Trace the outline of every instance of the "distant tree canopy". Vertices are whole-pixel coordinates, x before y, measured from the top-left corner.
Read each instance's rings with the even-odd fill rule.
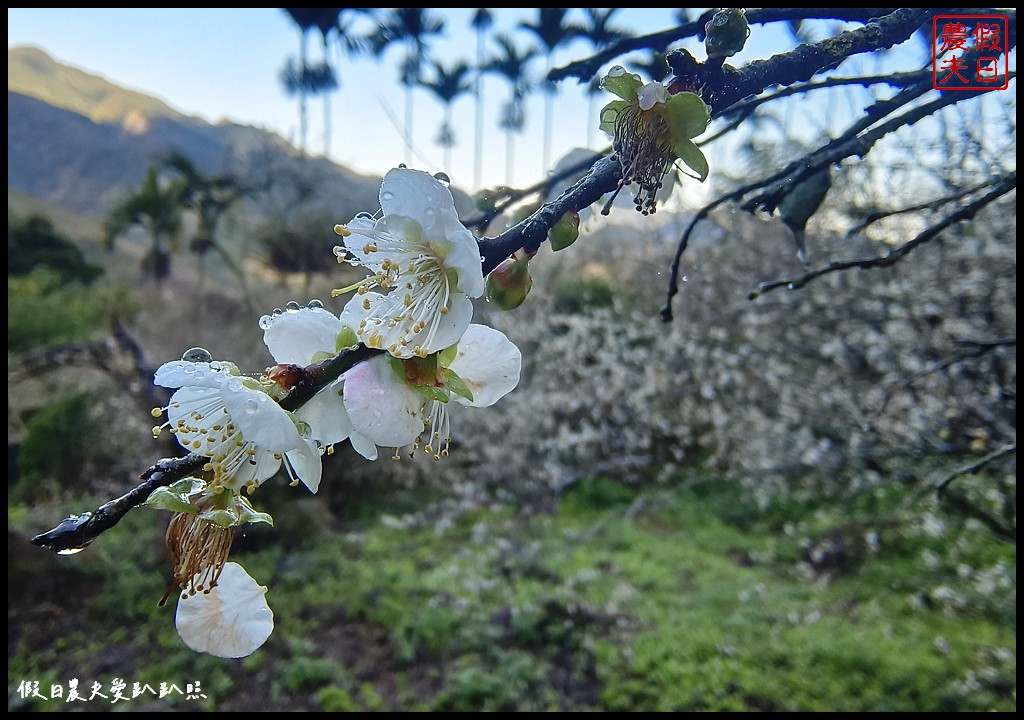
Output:
[[[8,276],[26,275],[39,267],[50,269],[58,274],[62,282],[80,282],[88,284],[104,273],[102,268],[87,261],[80,248],[62,234],[58,232],[49,219],[39,215],[31,215],[21,221],[9,214],[8,247]]]

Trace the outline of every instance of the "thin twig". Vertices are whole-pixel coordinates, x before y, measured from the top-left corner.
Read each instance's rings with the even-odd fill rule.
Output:
[[[831,262],[820,268],[808,272],[798,277],[760,283],[756,289],[749,294],[749,299],[754,300],[768,292],[783,287],[793,290],[803,287],[816,278],[835,272],[856,268],[864,269],[886,267],[892,266],[919,246],[933,239],[951,225],[973,218],[978,211],[1002,195],[1016,187],[1016,173],[1012,172],[998,180],[991,191],[976,201],[965,206],[919,234],[913,239],[888,251],[883,255],[867,258],[835,262]]]
[[[884,415],[893,396],[897,389],[905,389],[921,378],[943,371],[968,360],[979,358],[998,348],[1016,345],[1016,338],[1008,338],[992,341],[977,341],[953,340],[954,344],[974,348],[971,352],[960,353],[955,356],[933,364],[919,371],[912,374],[897,386],[887,390],[877,416]]]
[[[996,450],[975,462],[959,469],[950,474],[941,481],[934,485],[937,499],[941,500],[949,485],[957,479],[967,475],[973,474],[994,462],[1000,459],[1016,452],[1016,443],[1014,442],[1000,448]]]

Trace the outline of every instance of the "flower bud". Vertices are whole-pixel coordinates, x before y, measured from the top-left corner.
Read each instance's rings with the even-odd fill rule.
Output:
[[[486,299],[504,310],[511,310],[521,305],[532,288],[533,281],[528,268],[529,257],[520,252],[503,261],[486,277]]]
[[[570,246],[576,241],[579,235],[579,227],[580,219],[578,211],[570,211],[563,215],[555,225],[548,231],[548,239],[553,251],[558,251]]]
[[[750,33],[748,22],[743,8],[725,8],[715,13],[711,20],[705,25],[705,47],[709,59],[725,58],[734,55],[742,50]]]

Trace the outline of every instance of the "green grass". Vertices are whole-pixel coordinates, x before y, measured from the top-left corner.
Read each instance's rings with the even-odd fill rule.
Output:
[[[244,661],[224,661],[187,652],[174,634],[172,609],[154,607],[166,580],[153,513],[140,510],[71,563],[93,590],[86,599],[53,599],[63,613],[80,618],[59,628],[45,645],[25,640],[9,659],[9,685],[15,689],[22,678],[123,675],[204,682],[207,709],[279,708],[317,710],[895,710],[1015,710],[1015,549],[967,526],[939,538],[920,531],[900,492],[879,489],[843,505],[791,504],[759,510],[733,484],[718,480],[637,491],[605,477],[574,485],[555,515],[522,516],[510,510],[479,510],[442,530],[389,528],[378,519],[408,501],[398,492],[355,500],[343,531],[288,548],[261,540],[253,551],[238,545],[232,556],[264,585],[275,614],[276,631],[265,647]],[[839,538],[845,550],[840,567],[808,565],[811,549],[826,538]],[[107,670],[96,658],[121,654],[125,664]],[[32,521],[32,514],[14,510],[8,520],[16,527]]]

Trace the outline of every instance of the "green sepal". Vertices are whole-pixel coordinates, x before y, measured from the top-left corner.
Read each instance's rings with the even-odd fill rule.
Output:
[[[444,385],[450,392],[462,397],[471,402],[474,400],[472,392],[460,376],[450,370],[445,370],[444,375]]]
[[[666,109],[671,133],[674,140],[691,139],[703,133],[707,128],[710,118],[710,109],[698,95],[688,92],[683,92],[670,96],[666,104]]]
[[[609,103],[601,110],[600,117],[600,129],[609,135],[614,136],[617,120],[620,114],[629,108],[630,103],[624,100],[617,100]]]
[[[193,495],[201,491],[206,487],[206,483],[201,479],[193,477],[186,477],[167,487],[156,488],[150,495],[146,502],[146,506],[159,510],[166,510],[177,513],[190,513],[195,514],[197,510],[188,499]]]
[[[458,350],[458,343],[453,345],[440,352],[438,356],[440,366],[444,368],[448,368],[457,356]]]
[[[420,394],[429,400],[433,400],[445,403],[448,402],[450,395],[444,388],[432,386],[420,385],[408,385],[411,389]]]
[[[622,66],[615,66],[601,79],[600,86],[604,89],[627,101],[633,101],[637,96],[637,91],[644,85],[639,75],[627,72]]]
[[[355,331],[351,327],[347,326],[343,326],[337,337],[335,350],[336,352],[346,348],[358,345],[359,341]]]
[[[402,360],[392,355],[388,354],[386,356],[388,363],[396,377],[400,379],[404,383],[408,382]]]
[[[674,148],[674,152],[681,161],[697,173],[701,182],[705,181],[709,174],[709,166],[707,161],[701,150],[690,140],[686,139],[677,142]]]
[[[312,356],[311,360],[311,364],[319,364],[334,357],[334,354],[326,351],[318,351]]]

